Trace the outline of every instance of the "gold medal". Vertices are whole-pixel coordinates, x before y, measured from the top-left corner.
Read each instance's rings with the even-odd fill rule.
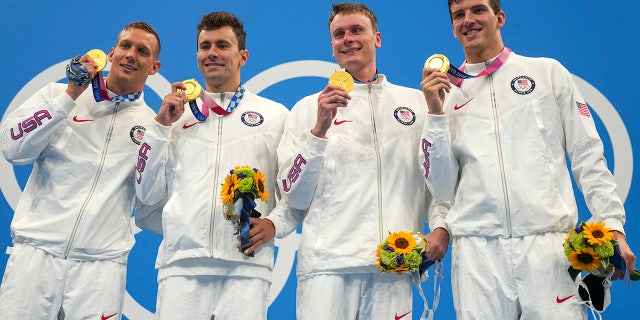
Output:
[[[424,68],[435,68],[441,70],[439,71],[446,74],[450,67],[450,64],[449,59],[445,56],[441,54],[434,54],[427,59],[424,65]]]
[[[329,78],[329,84],[336,85],[341,87],[348,93],[351,91],[354,86],[354,80],[353,78],[348,72],[344,71],[335,71]]]
[[[224,203],[223,206],[223,215],[225,219],[235,221],[240,219],[240,218],[239,214],[235,212],[235,208],[234,204],[230,204]]]
[[[189,80],[184,80],[183,83],[184,84],[186,88],[185,93],[189,101],[191,101],[195,100],[200,96],[202,89],[198,82],[194,79],[187,79]]]
[[[424,235],[420,232],[412,232],[412,235],[416,242],[416,247],[421,249],[421,252],[428,252],[430,249],[429,245],[424,238]]]
[[[105,53],[102,50],[98,49],[93,49],[86,53],[96,64],[97,65],[96,70],[98,72],[102,71],[106,66],[107,62],[107,57]]]

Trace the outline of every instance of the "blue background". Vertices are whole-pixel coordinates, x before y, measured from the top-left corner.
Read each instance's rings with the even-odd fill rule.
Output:
[[[331,1],[148,1],[114,0],[106,2],[68,1],[4,1],[0,3],[0,96],[0,117],[27,84],[48,68],[94,48],[107,50],[113,46],[118,33],[125,24],[139,20],[149,22],[160,34],[162,45],[160,74],[170,82],[193,78],[203,82],[196,65],[196,26],[203,14],[212,11],[230,11],[243,19],[247,33],[248,64],[241,70],[244,82],[275,65],[301,60],[332,61],[327,24]],[[596,88],[615,109],[625,125],[615,128],[627,133],[633,149],[638,149],[640,125],[638,120],[635,79],[639,73],[637,19],[640,3],[633,1],[538,0],[534,1],[503,1],[506,23],[502,33],[505,44],[520,55],[547,56],[559,60],[574,74]],[[378,50],[378,67],[393,83],[418,88],[424,60],[433,53],[445,53],[456,66],[463,61],[462,49],[452,35],[446,1],[365,1],[377,14],[382,35],[382,48]],[[139,312],[125,306],[125,316],[131,319],[151,319],[150,312],[155,311],[156,273],[153,266],[160,237],[143,232],[136,235],[137,243],[130,256],[127,291],[149,313]],[[277,82],[259,93],[290,107],[299,99],[324,87],[326,78],[307,76]],[[295,264],[276,269],[279,278],[288,280],[269,308],[269,319],[295,319]],[[604,314],[609,319],[634,318],[635,300],[640,296],[640,283],[633,283],[630,288],[616,281],[612,288],[613,303]],[[604,142],[609,166],[614,172],[624,169],[627,181],[636,162],[629,149],[617,156],[633,160],[623,162],[613,156],[612,138],[598,112],[603,106],[595,105],[586,96]],[[640,182],[637,177],[631,180],[626,199],[628,243],[640,254],[639,216],[640,203],[636,190]],[[0,271],[4,269],[8,257],[3,250],[11,244],[9,230],[15,199],[4,190],[0,198]],[[444,261],[445,273],[437,319],[455,319],[451,297],[449,269],[450,259]],[[30,172],[30,165],[0,171],[0,182],[5,186],[14,175],[22,188]],[[147,103],[157,109],[164,92],[146,91]],[[423,305],[415,293],[413,319],[418,319]],[[577,192],[582,220],[590,217],[581,197]],[[430,301],[433,300],[432,280],[422,285]]]

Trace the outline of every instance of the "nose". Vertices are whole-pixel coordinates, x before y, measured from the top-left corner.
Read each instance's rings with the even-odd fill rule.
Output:
[[[344,35],[343,39],[345,42],[349,42],[353,41],[353,35],[350,31],[346,31]]]
[[[468,12],[465,12],[463,23],[466,25],[470,24],[475,21],[474,20],[473,14],[470,11],[466,11]]]
[[[213,46],[208,50],[207,55],[207,57],[211,59],[218,57],[219,55],[215,46]]]

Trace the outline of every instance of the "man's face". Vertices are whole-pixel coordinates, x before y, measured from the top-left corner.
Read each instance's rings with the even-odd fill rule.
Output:
[[[156,54],[159,45],[156,37],[152,34],[140,29],[133,28],[121,32],[115,47],[110,50],[108,57],[111,64],[107,82],[109,89],[119,94],[142,90],[148,76],[156,73],[160,67],[160,63],[157,59]]]
[[[479,52],[487,50],[493,50],[492,46],[501,43],[499,29],[503,26],[505,21],[503,12],[494,13],[489,4],[489,0],[462,0],[457,3],[452,2],[450,9],[452,20],[452,25],[454,36],[461,44],[466,51]]]
[[[340,66],[352,71],[356,71],[365,67],[371,64],[375,64],[375,50],[381,46],[381,36],[379,32],[373,31],[370,19],[362,14],[356,13],[341,14],[336,15],[330,25],[331,44],[334,57]]]
[[[225,26],[220,28],[212,30],[201,30],[198,36],[198,45],[197,58],[198,66],[207,83],[207,84],[225,91],[230,90],[234,90],[237,88],[224,89],[230,85],[237,86],[240,76],[240,68],[245,65],[248,58],[248,50],[239,50],[237,39],[231,27]]]

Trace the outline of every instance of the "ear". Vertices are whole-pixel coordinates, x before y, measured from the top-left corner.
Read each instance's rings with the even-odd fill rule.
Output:
[[[151,69],[148,74],[148,75],[152,75],[156,74],[159,70],[162,64],[160,61],[156,60],[153,64]]]
[[[376,39],[375,47],[377,48],[381,48],[381,40],[382,42],[381,38],[381,34],[378,30],[375,35]]]
[[[114,53],[114,49],[112,46],[112,49],[111,47],[107,56],[109,62],[112,62],[112,58]]]
[[[249,54],[248,50],[244,49],[246,50],[242,50],[241,53],[240,65],[241,67],[245,66],[248,60]]]
[[[500,11],[500,12],[496,14],[498,22],[497,27],[500,28],[505,25],[506,19],[505,15],[503,11]]]

